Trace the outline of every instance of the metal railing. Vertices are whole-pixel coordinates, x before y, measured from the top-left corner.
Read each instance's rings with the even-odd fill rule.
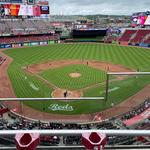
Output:
[[[66,97],[62,97],[58,98],[0,98],[0,101],[41,101],[56,100],[104,100],[104,97],[80,97],[74,98],[68,97],[64,98]]]
[[[59,136],[78,136],[84,134],[82,133],[92,132],[103,133],[107,135],[108,136],[133,136],[131,137],[138,136],[150,136],[150,130],[3,130],[1,131],[0,132],[0,136],[6,135],[8,136],[12,135],[14,136],[19,133],[28,133],[32,134],[33,133],[37,133],[41,135],[47,135],[52,136],[56,135]],[[41,150],[47,150],[51,149],[52,150],[61,149],[65,150],[69,149],[76,150],[76,149],[81,150],[85,150],[85,147],[81,145],[72,145],[68,146],[66,145],[48,146],[43,146],[39,145],[36,149]],[[106,145],[105,149],[135,149],[143,149],[147,150],[150,149],[150,145]],[[13,147],[9,146],[0,147],[1,150],[16,150],[16,147],[12,145],[12,146]]]
[[[105,150],[108,150],[106,149],[111,150],[109,149],[114,150],[130,150],[128,149],[133,150],[142,150],[140,149],[144,150],[148,150],[150,149],[150,145],[115,145],[111,146],[107,145],[105,146]],[[85,150],[87,149],[83,146],[39,146],[35,149],[40,150],[58,150],[56,149],[61,150]],[[0,147],[0,150],[16,150],[16,147],[12,146],[13,147],[8,147],[9,146],[5,147]]]
[[[150,72],[109,72],[106,74],[111,75],[150,75]]]
[[[99,133],[103,133],[107,135],[108,136],[150,136],[150,130],[0,130],[0,135],[14,135],[20,133],[37,133],[41,135],[49,135],[53,136],[52,135],[63,136],[76,135],[74,136],[82,135],[84,133],[94,132]]]

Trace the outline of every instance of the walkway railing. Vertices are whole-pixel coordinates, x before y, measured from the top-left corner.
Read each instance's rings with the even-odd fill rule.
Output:
[[[16,148],[14,147],[1,147],[0,149],[6,150],[12,150],[17,148],[17,150],[31,150],[40,149],[40,150],[44,149],[48,150],[49,149],[70,149],[74,150],[75,149],[79,149],[81,150],[86,148],[87,149],[95,150],[93,148],[98,147],[98,150],[103,150],[105,145],[107,144],[107,137],[110,136],[150,136],[150,131],[148,130],[3,130],[1,131],[0,132],[0,136],[6,135],[9,136],[15,135],[15,138]],[[82,138],[82,144],[85,146],[79,145],[67,146],[63,145],[53,146],[38,146],[40,142],[39,140],[39,136],[41,135],[58,136],[79,136],[79,134]],[[150,145],[140,145],[116,146],[107,145],[105,148],[106,149],[126,149],[149,149],[150,147]],[[95,142],[89,137],[87,137],[87,140],[84,136],[89,133],[91,136],[93,132],[100,136],[98,137],[96,135],[96,138],[99,138],[98,140],[96,139],[96,142]],[[90,148],[88,147],[92,146],[94,147]],[[93,138],[95,138],[94,135]],[[30,139],[29,137],[30,135]],[[104,136],[104,140],[103,138]]]
[[[20,133],[35,133],[35,134],[37,133],[41,135],[48,135],[67,136],[72,135],[76,136],[81,135],[84,133],[94,132],[99,133],[103,133],[107,135],[108,136],[150,136],[150,130],[0,130],[0,135],[14,135]]]

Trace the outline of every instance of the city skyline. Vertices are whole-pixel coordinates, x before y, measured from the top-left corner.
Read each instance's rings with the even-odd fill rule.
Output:
[[[150,2],[149,0],[137,1],[139,0],[128,0],[124,1],[120,0],[82,0],[49,0],[50,10],[51,10],[51,14],[56,15],[54,14],[61,15],[91,15],[95,14],[114,15],[130,15],[133,13],[143,11],[147,11],[149,10]]]

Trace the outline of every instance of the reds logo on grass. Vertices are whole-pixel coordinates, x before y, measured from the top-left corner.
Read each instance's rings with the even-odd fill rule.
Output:
[[[62,105],[56,104],[52,104],[47,108],[53,111],[73,111],[73,109],[74,111],[73,106],[68,105],[70,104]]]

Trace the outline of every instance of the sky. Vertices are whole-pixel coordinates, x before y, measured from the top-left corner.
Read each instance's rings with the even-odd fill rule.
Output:
[[[51,14],[64,15],[87,15],[98,14],[117,15],[130,15],[133,13],[143,11],[150,11],[150,0],[49,0],[51,12]]]

